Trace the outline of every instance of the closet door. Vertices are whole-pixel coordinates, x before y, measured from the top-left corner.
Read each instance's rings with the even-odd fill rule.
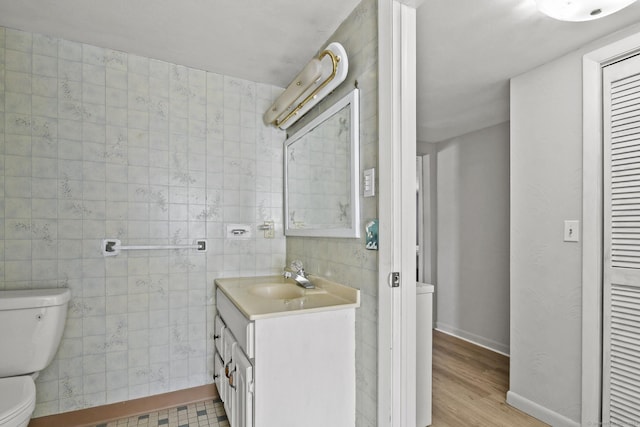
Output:
[[[636,56],[603,68],[603,116],[604,165],[603,170],[604,196],[603,318],[603,425],[639,425],[640,421],[640,58]]]

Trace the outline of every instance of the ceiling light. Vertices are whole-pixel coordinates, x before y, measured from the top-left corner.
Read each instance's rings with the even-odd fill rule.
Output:
[[[571,21],[575,22],[592,20],[604,17],[614,13],[628,6],[637,0],[536,0],[538,9],[543,13],[555,19],[563,21]]]
[[[312,59],[303,69],[263,115],[264,124],[272,124],[284,130],[289,127],[345,80],[348,72],[348,58],[344,48],[339,42],[333,42],[316,58]]]

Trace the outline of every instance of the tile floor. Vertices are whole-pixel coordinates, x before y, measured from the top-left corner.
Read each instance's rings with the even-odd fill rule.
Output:
[[[221,399],[215,399],[191,404],[126,418],[98,424],[94,427],[229,427],[229,422],[225,413]]]

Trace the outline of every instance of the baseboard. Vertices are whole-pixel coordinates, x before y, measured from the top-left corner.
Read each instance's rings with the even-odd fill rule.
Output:
[[[509,353],[510,349],[508,345],[502,344],[475,334],[464,331],[441,322],[436,322],[435,329],[446,334],[456,337],[492,351],[503,355],[509,357]]]
[[[201,386],[122,402],[58,414],[34,418],[30,422],[28,427],[48,427],[52,426],[83,427],[114,420],[148,413],[210,399],[216,399],[220,396],[214,384]]]
[[[572,420],[549,409],[527,399],[511,391],[508,391],[506,400],[508,404],[554,427],[580,427],[580,423]]]

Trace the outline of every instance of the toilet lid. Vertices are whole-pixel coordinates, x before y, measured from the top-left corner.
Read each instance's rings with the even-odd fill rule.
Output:
[[[20,376],[16,377],[4,378],[0,379],[0,425],[7,419],[13,418],[17,414],[35,403],[35,385],[31,376]]]

